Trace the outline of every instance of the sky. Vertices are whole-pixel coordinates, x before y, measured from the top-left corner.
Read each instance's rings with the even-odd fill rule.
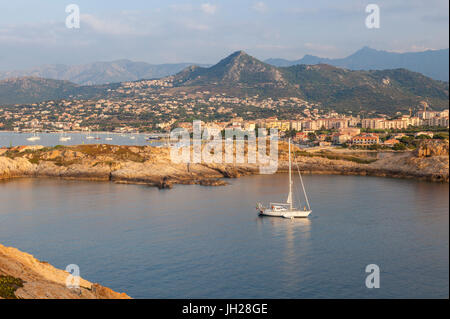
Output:
[[[381,50],[400,52],[423,51],[429,49],[449,48],[449,0],[316,0],[312,1],[298,0],[132,0],[125,1],[107,0],[0,0],[0,70],[18,70],[46,64],[79,64],[120,59],[127,59],[155,64],[187,62],[213,64],[235,51],[242,50],[262,60],[269,58],[299,59],[306,54],[332,58],[344,57],[365,46]],[[380,9],[380,28],[367,28],[365,22],[367,15],[365,8],[369,4],[377,4]],[[80,28],[67,28],[65,23],[68,15],[65,11],[68,4],[77,4],[80,10]]]

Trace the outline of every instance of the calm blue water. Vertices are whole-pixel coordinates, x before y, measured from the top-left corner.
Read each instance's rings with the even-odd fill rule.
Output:
[[[97,133],[91,133],[91,136],[99,139],[87,139],[88,133],[65,133],[64,136],[71,137],[71,140],[65,141],[61,141],[59,140],[62,134],[56,133],[37,133],[41,140],[33,141],[29,141],[26,139],[34,135],[31,133],[20,133],[0,131],[0,147],[7,146],[5,147],[23,145],[41,145],[46,146],[67,145],[96,144],[132,145],[160,145],[158,141],[147,142],[148,134],[129,134],[107,133],[103,132]],[[108,140],[105,138],[112,138],[112,140]]]
[[[254,176],[231,180],[231,185],[223,187],[177,186],[170,191],[142,186],[94,182],[24,179],[0,183],[0,243],[21,249],[60,268],[73,263],[79,265],[83,277],[138,298],[352,298],[449,297],[449,185],[383,178],[350,176],[304,176],[313,209],[313,216],[305,221],[258,217],[254,206],[257,201],[280,201],[286,198],[286,175],[272,176]],[[365,289],[365,266],[373,263],[379,265],[381,272],[381,289]]]

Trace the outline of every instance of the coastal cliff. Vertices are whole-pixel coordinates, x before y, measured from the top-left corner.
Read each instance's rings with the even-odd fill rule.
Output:
[[[174,184],[224,185],[225,183],[221,178],[230,178],[259,173],[259,166],[255,164],[213,164],[209,163],[187,164],[176,164],[171,162],[169,149],[147,146],[121,146],[101,144],[97,145],[85,145],[48,147],[36,146],[24,146],[0,149],[0,179],[7,179],[19,177],[53,177],[86,180],[102,180],[122,183],[145,184],[162,188],[169,188]],[[448,140],[438,141],[425,141],[416,150],[401,153],[391,152],[379,159],[358,154],[335,151],[327,151],[311,152],[295,148],[296,158],[299,168],[303,173],[378,176],[416,179],[439,182],[449,182],[449,173]],[[279,142],[278,172],[287,171],[287,145],[283,142]]]
[[[71,289],[66,287],[66,279],[70,273],[56,268],[46,262],[39,261],[30,254],[22,252],[16,248],[6,247],[0,244],[0,299],[6,298],[11,299],[19,298],[20,299],[130,299],[130,297],[124,293],[118,293],[108,288],[96,283],[92,283],[81,278],[79,282],[80,287]]]

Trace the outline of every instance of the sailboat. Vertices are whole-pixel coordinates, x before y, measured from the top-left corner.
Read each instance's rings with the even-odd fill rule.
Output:
[[[60,136],[59,141],[64,142],[71,140],[71,137],[67,136],[65,132],[62,132],[64,133]]]
[[[88,136],[87,134],[86,139],[94,139],[94,136],[91,135],[91,131],[89,128],[88,132]]]
[[[312,212],[303,182],[303,180],[300,171],[297,167],[306,203],[306,205],[303,210],[294,207],[293,203],[292,184],[293,186],[292,177],[292,172],[291,149],[291,142],[289,138],[289,191],[286,203],[270,203],[269,207],[265,207],[258,203],[256,207],[258,211],[259,215],[266,216],[278,217],[289,218],[304,218],[309,216]]]
[[[34,131],[32,136],[26,139],[29,141],[36,141],[40,140],[40,137],[36,135],[36,132]]]

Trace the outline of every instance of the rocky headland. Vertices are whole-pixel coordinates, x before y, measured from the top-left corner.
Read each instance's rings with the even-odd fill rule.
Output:
[[[244,163],[217,164],[207,163],[188,164],[182,163],[176,164],[171,161],[169,148],[145,146],[121,146],[100,144],[94,145],[60,146],[54,147],[30,146],[22,146],[0,149],[0,180],[23,177],[42,177],[87,180],[101,180],[122,183],[144,184],[161,188],[169,188],[175,184],[226,185],[224,178],[234,178],[244,175],[259,174],[259,165]],[[302,173],[379,176],[416,179],[437,182],[449,182],[449,140],[424,140],[415,151],[384,153],[382,157],[367,156],[367,152],[342,152],[338,150],[307,150],[295,148],[296,161]],[[283,142],[279,142],[278,172],[285,172],[287,168],[287,145]]]

